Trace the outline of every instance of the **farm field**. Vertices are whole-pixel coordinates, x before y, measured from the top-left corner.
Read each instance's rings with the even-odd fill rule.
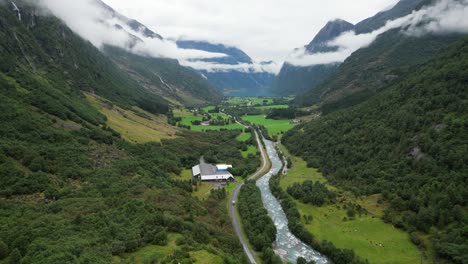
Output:
[[[294,124],[290,124],[290,120],[280,120],[266,119],[265,116],[261,115],[255,115],[253,116],[243,116],[242,119],[251,123],[251,124],[262,125],[266,127],[270,136],[277,135],[286,132],[291,129],[295,126]]]
[[[200,115],[202,114],[196,115],[187,110],[175,110],[174,112],[174,116],[177,117],[181,117],[182,119],[179,123],[182,125],[186,126],[190,126],[192,131],[198,131],[200,132],[210,130],[233,129],[243,129],[245,128],[236,123],[232,123],[224,126],[211,126],[193,125],[192,122],[195,121],[202,121],[204,116]],[[211,116],[216,119],[219,115],[220,116],[224,119],[228,119],[228,116],[224,114],[220,113],[212,113]]]
[[[366,215],[356,216],[354,220],[343,220],[347,216],[346,211],[343,207],[344,203],[340,203],[318,207],[296,201],[297,205],[301,215],[310,215],[314,218],[308,225],[303,219],[302,222],[311,233],[319,240],[327,240],[333,242],[338,248],[349,248],[354,250],[358,256],[364,259],[368,259],[370,263],[384,264],[399,263],[405,264],[420,263],[421,258],[421,254],[415,245],[411,243],[410,239],[408,234],[385,223],[377,216],[372,214],[373,210],[367,210],[372,213]],[[281,146],[283,153],[292,159],[292,168],[288,170],[288,174],[281,179],[281,186],[285,191],[288,186],[308,180],[319,181],[326,184],[326,180],[320,172],[312,168],[307,168],[306,162],[300,158],[291,156],[283,146]],[[382,206],[377,204],[371,204],[375,197],[370,197],[370,199],[363,199],[367,202],[352,201],[364,205],[377,207]],[[349,202],[352,198],[345,194],[344,196]],[[326,185],[332,190],[338,191],[332,186]]]

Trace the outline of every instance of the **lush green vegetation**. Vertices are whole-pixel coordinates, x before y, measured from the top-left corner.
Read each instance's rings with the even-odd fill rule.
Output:
[[[262,260],[266,263],[282,263],[280,259],[272,254],[272,245],[276,238],[276,229],[273,222],[263,205],[260,189],[256,185],[255,181],[247,181],[242,188],[239,194],[238,205],[239,214],[242,219],[243,226],[248,239],[254,250],[262,252]]]
[[[315,238],[314,235],[309,232],[301,222],[301,216],[294,200],[285,192],[284,192],[280,186],[280,173],[270,179],[270,187],[274,196],[279,200],[284,211],[288,219],[288,226],[293,234],[302,241],[310,245],[315,249],[325,255],[336,264],[356,264],[367,263],[367,261],[362,261],[359,257],[355,255],[354,250],[350,249],[339,249],[331,242],[326,240],[320,241]],[[309,215],[306,217],[308,222],[314,220]]]
[[[388,264],[395,263],[408,264],[419,263],[421,259],[421,254],[418,249],[410,240],[410,236],[405,232],[396,228],[380,219],[383,214],[383,209],[386,205],[380,201],[378,196],[363,196],[358,199],[350,193],[329,185],[323,175],[314,168],[308,168],[306,162],[298,157],[291,156],[282,145],[282,150],[292,161],[292,165],[286,176],[282,176],[280,180],[280,186],[284,190],[293,185],[308,181],[319,181],[337,194],[336,200],[320,207],[295,201],[301,217],[301,222],[314,236],[319,241],[327,240],[333,242],[337,247],[353,249],[357,256],[376,264]]]
[[[289,194],[294,198],[301,201],[301,202],[310,204],[318,206],[322,206],[325,202],[333,200],[336,196],[334,192],[329,191],[327,187],[323,184],[318,181],[315,182],[308,180],[302,183],[296,183],[288,187],[287,192]]]
[[[365,101],[382,90],[405,79],[409,72],[437,56],[440,52],[446,49],[452,44],[461,39],[461,35],[456,34],[452,35],[446,34],[442,35],[432,34],[417,37],[401,34],[400,29],[395,29],[382,34],[369,47],[360,49],[351,55],[334,73],[319,84],[313,83],[305,94],[296,98],[296,103],[307,105],[318,103],[322,104],[322,109],[325,114],[340,109],[349,107]]]
[[[266,117],[262,115],[258,115],[254,116],[244,116],[241,118],[251,124],[263,126],[267,129],[269,135],[271,136],[275,135],[279,135],[286,132],[294,127],[296,125],[289,122],[292,120],[282,120],[266,119]]]
[[[233,163],[239,175],[255,171],[259,163],[258,158],[251,158],[245,162],[239,149],[243,143],[236,140],[239,131],[197,133],[186,131],[178,134],[176,138],[141,144],[130,143],[125,133],[112,125],[113,116],[107,118],[88,102],[82,91],[88,91],[100,96],[98,109],[105,106],[142,125],[156,128],[158,119],[153,114],[167,111],[167,105],[162,99],[147,92],[92,46],[74,34],[56,18],[38,16],[20,1],[15,1],[24,13],[21,23],[7,7],[0,5],[0,168],[0,263],[109,263],[121,255],[123,263],[134,263],[125,257],[143,248],[171,247],[171,235],[181,236],[176,242],[177,249],[164,256],[152,256],[150,262],[189,263],[208,255],[216,263],[246,263],[245,257],[232,228],[227,211],[225,194],[214,191],[203,201],[192,195],[192,181],[173,179],[175,175],[197,163],[201,155],[212,162]],[[127,129],[139,129],[143,126],[129,124]]]
[[[466,254],[468,246],[465,234],[467,217],[466,204],[468,200],[468,189],[466,178],[468,171],[468,134],[466,122],[468,118],[467,97],[468,41],[463,41],[452,48],[448,53],[412,72],[408,77],[369,100],[355,107],[328,115],[319,120],[297,128],[284,136],[283,141],[291,152],[304,158],[309,166],[318,167],[331,182],[360,195],[382,194],[384,199],[390,203],[383,215],[384,220],[411,233],[412,241],[422,248],[428,247],[415,231],[430,233],[439,262],[463,263],[467,258]]]
[[[174,116],[173,122],[179,126],[185,128],[189,129],[193,131],[197,131],[222,130],[243,130],[244,127],[236,123],[234,119],[222,113],[215,113],[201,112],[194,110],[191,111],[183,109],[185,110],[175,110],[173,114]],[[203,121],[209,122],[209,125],[202,125]]]

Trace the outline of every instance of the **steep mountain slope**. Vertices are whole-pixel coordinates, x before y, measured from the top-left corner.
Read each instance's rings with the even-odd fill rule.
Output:
[[[338,68],[339,64],[336,63],[323,65],[314,65],[306,67],[295,66],[287,62],[285,62],[279,73],[273,82],[271,90],[273,94],[282,95],[297,95],[305,92],[319,85],[333,73]],[[335,20],[327,23],[309,44],[305,48],[305,53],[310,54],[335,51],[337,47],[330,47],[326,44],[344,32],[351,31],[354,27],[351,23],[341,20]]]
[[[125,71],[142,86],[148,90],[176,104],[182,103],[183,105],[192,106],[202,105],[208,103],[216,103],[222,99],[222,94],[197,73],[180,65],[177,60],[158,58],[145,57],[133,54],[121,49],[113,47],[106,47],[104,53],[115,62],[121,69]]]
[[[413,11],[433,2],[432,0],[402,0],[389,10],[379,13],[354,25],[342,20],[337,20],[329,22],[317,35],[314,39],[306,48],[306,53],[311,54],[321,52],[328,52],[336,50],[336,48],[326,46],[325,44],[339,35],[344,32],[352,30],[359,34],[368,33],[381,27],[388,21],[407,15]],[[323,65],[317,65],[306,67],[298,67],[285,63],[274,83],[272,87],[273,92],[280,95],[310,93],[326,80],[330,78],[336,71],[338,64],[330,64],[326,67]]]
[[[165,113],[168,109],[167,102],[160,97],[150,93],[129,77],[117,67],[98,50],[75,34],[55,18],[36,16],[37,11],[27,5],[21,8],[22,15],[21,20],[12,18],[13,15],[8,5],[1,5],[2,19],[0,25],[2,34],[0,44],[2,48],[2,72],[22,82],[29,79],[55,84],[56,89],[60,89],[64,92],[70,94],[79,94],[79,90],[98,94],[124,107],[139,106],[153,113]],[[33,97],[32,100],[38,100],[37,104],[46,104],[48,99],[41,100]],[[52,93],[46,97],[56,97],[57,93]],[[16,4],[21,5],[22,1]]]
[[[150,57],[137,55],[115,47],[106,46],[104,53],[115,62],[135,80],[142,86],[149,91],[158,95],[176,104],[192,105],[200,105],[209,102],[213,103],[219,101],[223,95],[215,89],[198,74],[180,65],[177,60]],[[132,42],[127,44],[130,49],[135,43],[143,41],[142,38],[153,38],[165,41],[164,38],[136,20],[125,17],[100,0],[94,0],[96,4],[104,10],[104,15],[116,23],[114,26],[131,36]]]
[[[291,152],[304,158],[310,166],[320,168],[331,182],[353,191],[357,195],[381,194],[390,204],[383,215],[385,220],[412,233],[413,241],[423,248],[427,247],[415,231],[430,234],[438,259],[433,263],[465,263],[468,258],[466,254],[468,248],[466,231],[468,191],[466,176],[468,172],[468,125],[468,91],[466,87],[468,72],[468,38],[452,47],[444,56],[438,57],[420,67],[412,67],[410,73],[390,87],[360,105],[344,110],[338,111],[294,129],[281,139]]]
[[[227,95],[236,96],[255,96],[268,94],[270,86],[276,75],[262,69],[262,65],[255,65],[251,58],[244,52],[238,48],[226,46],[222,44],[216,44],[200,41],[179,40],[177,43],[180,48],[189,49],[194,49],[218,53],[223,53],[228,55],[224,57],[200,60],[198,61],[218,64],[222,64],[234,66],[238,66],[239,69],[216,69],[212,70],[204,69],[196,69],[203,76],[215,87]]]
[[[358,34],[367,33],[377,29],[385,25],[387,21],[396,19],[397,18],[402,17],[409,14],[414,10],[418,10],[425,5],[430,4],[434,0],[400,0],[395,6],[388,10],[378,13],[372,17],[364,20],[355,25],[355,32]]]
[[[337,71],[319,86],[306,93],[296,101],[302,104],[309,105],[314,103],[321,102],[324,113],[327,113],[333,110],[354,105],[363,101],[378,92],[382,89],[398,81],[405,76],[410,69],[416,67],[429,60],[435,56],[462,37],[461,35],[427,35],[420,37],[415,37],[406,35],[400,32],[400,28],[385,33],[378,37],[376,41],[366,48],[362,48],[354,53],[339,67]]]
[[[232,229],[226,210],[226,195],[223,191],[214,192],[204,201],[191,196],[192,185],[179,177],[182,168],[194,165],[202,154],[217,162],[244,163],[240,151],[241,143],[235,140],[238,132],[179,133],[176,139],[142,145],[132,144],[123,140],[117,132],[107,126],[105,117],[87,102],[83,91],[100,95],[109,111],[131,110],[150,123],[149,113],[166,113],[168,103],[137,84],[98,50],[75,34],[55,17],[36,16],[37,10],[20,1],[14,1],[21,11],[15,12],[10,3],[0,5],[0,263],[91,263],[134,262],[133,258],[125,259],[128,255],[144,247],[146,254],[137,256],[142,262],[189,263],[199,254],[228,263],[246,263],[242,249]]]
[[[354,25],[346,21],[340,19],[336,19],[338,20],[331,21],[326,24],[306,47],[306,51],[311,54],[314,53],[334,51],[338,48],[336,47],[331,47],[325,44],[331,40],[332,40],[340,35],[344,32],[350,31],[354,29]]]

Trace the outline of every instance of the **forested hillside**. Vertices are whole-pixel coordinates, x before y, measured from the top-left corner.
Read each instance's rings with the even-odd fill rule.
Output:
[[[89,43],[77,36],[55,17],[35,16],[35,10],[18,1],[22,13],[21,21],[8,2],[0,5],[0,248],[0,263],[110,263],[118,257],[147,246],[169,247],[169,237],[178,237],[177,241],[171,241],[179,250],[170,249],[166,255],[152,256],[152,261],[159,263],[190,263],[194,261],[191,254],[200,251],[219,257],[226,263],[245,263],[242,249],[233,231],[227,214],[225,195],[216,191],[204,201],[192,196],[192,182],[178,180],[181,170],[197,163],[201,154],[213,161],[239,164],[244,160],[239,150],[242,143],[235,140],[240,131],[196,133],[180,132],[175,139],[138,145],[124,141],[118,133],[106,125],[106,118],[86,100],[83,91],[100,95],[110,105],[114,104],[129,110],[139,107],[138,114],[144,117],[147,112],[158,114],[167,112],[169,104],[159,96],[147,91],[114,64]]]
[[[166,113],[168,109],[167,102],[162,98],[147,91],[121,70],[92,45],[79,37],[55,17],[47,16],[38,16],[36,8],[21,4],[22,16],[21,22],[9,6],[3,3],[0,7],[0,52],[1,58],[0,62],[1,72],[17,80],[26,86],[34,87],[31,98],[36,106],[49,103],[63,94],[68,95],[62,100],[55,100],[63,105],[73,97],[80,97],[79,91],[84,91],[95,93],[124,107],[138,106],[153,113]],[[53,87],[56,91],[41,89],[45,86]],[[49,106],[47,112],[55,107]],[[69,110],[76,113],[77,111]]]
[[[468,88],[468,39],[455,44],[446,54],[410,71],[405,78],[363,103],[348,109],[335,112],[296,128],[284,135],[283,142],[293,154],[301,156],[307,161],[309,166],[318,167],[328,178],[331,183],[339,185],[359,195],[382,194],[383,198],[390,203],[384,214],[384,220],[406,230],[412,234],[413,242],[422,247],[426,247],[418,235],[422,233],[430,234],[431,242],[439,259],[436,263],[465,263],[468,258],[468,235],[466,227],[468,219],[467,205],[468,197],[468,186],[466,175],[468,175]]]

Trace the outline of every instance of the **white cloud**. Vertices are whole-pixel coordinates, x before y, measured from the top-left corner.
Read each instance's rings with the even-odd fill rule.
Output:
[[[187,39],[208,41],[226,44],[240,48],[257,61],[283,61],[294,47],[298,47],[310,42],[316,34],[328,21],[338,17],[354,23],[371,16],[385,8],[395,4],[398,0],[288,0],[146,0],[103,0],[128,17],[135,18],[167,38],[177,39],[183,36]]]
[[[72,1],[54,0],[40,0],[39,3],[50,12],[61,19],[75,32],[92,43],[96,47],[101,48],[105,45],[109,45],[116,46],[141,55],[156,57],[161,57],[177,59],[182,61],[194,59],[223,57],[227,55],[220,53],[212,53],[203,51],[187,49],[179,49],[175,42],[146,37],[140,32],[133,31],[125,22],[125,18],[114,17],[106,10],[97,5],[91,0]],[[114,27],[119,24],[124,30]]]
[[[430,33],[468,33],[468,0],[440,0],[435,5],[416,11],[408,15],[386,23],[386,25],[376,30],[366,34],[357,34],[353,31],[346,32],[328,43],[327,45],[331,47],[338,47],[337,51],[322,53],[308,54],[305,49],[300,49],[292,53],[286,63],[301,67],[342,62],[358,49],[366,47],[373,43],[379,35],[392,29],[400,28],[404,28],[403,33],[415,36],[419,36]]]
[[[212,62],[200,61],[186,60],[188,61],[181,61],[181,65],[199,70],[203,70],[209,72],[221,72],[236,71],[249,73],[250,72],[264,72],[276,74],[278,73],[281,67],[282,66],[275,62],[265,63],[259,63],[255,62],[251,64],[246,63],[236,64],[235,65],[229,64],[221,64]]]

